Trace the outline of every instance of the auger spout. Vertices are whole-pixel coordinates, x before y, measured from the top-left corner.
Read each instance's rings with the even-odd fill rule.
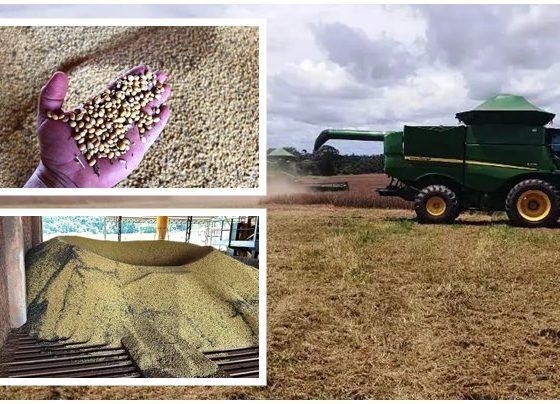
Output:
[[[356,130],[334,129],[327,129],[322,131],[316,139],[314,146],[314,153],[324,144],[329,140],[336,139],[352,140],[371,141],[384,141],[385,136],[391,132]]]

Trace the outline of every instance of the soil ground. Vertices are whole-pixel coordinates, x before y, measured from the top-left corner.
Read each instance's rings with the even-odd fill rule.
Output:
[[[0,387],[0,398],[176,398],[274,398],[462,399],[466,398],[499,399],[527,398],[536,399],[553,399],[560,396],[560,308],[557,301],[560,279],[560,229],[529,230],[509,227],[503,215],[462,215],[456,225],[418,225],[411,210],[363,209],[346,209],[329,206],[276,206],[269,207],[268,236],[268,387]]]

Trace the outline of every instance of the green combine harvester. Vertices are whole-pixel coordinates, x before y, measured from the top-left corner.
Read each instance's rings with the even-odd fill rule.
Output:
[[[330,139],[382,141],[384,145],[385,171],[392,179],[386,188],[376,190],[383,196],[397,196],[409,201],[413,201],[419,221],[423,223],[451,223],[464,210],[505,211],[513,224],[525,227],[549,226],[556,223],[560,214],[560,129],[546,127],[556,115],[542,110],[528,102],[524,97],[511,95],[499,95],[483,103],[473,110],[457,113],[456,118],[464,125],[456,126],[405,126],[402,132],[379,132],[329,129],[322,132],[315,141],[315,152]]]

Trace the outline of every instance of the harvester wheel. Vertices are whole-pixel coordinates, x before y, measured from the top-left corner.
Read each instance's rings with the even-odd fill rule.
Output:
[[[446,186],[442,185],[431,185],[422,189],[417,195],[415,199],[415,209],[419,223],[451,223],[456,219],[460,212],[460,204],[454,192]]]
[[[513,187],[508,194],[506,200],[506,211],[510,220],[514,225],[522,227],[537,227],[550,226],[556,223],[558,218],[560,195],[556,187],[549,183],[538,179],[531,179],[522,181]]]

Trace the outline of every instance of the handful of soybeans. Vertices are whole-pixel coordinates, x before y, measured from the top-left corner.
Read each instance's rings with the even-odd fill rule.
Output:
[[[130,139],[126,136],[132,125],[137,125],[141,142],[146,143],[145,134],[152,129],[153,125],[160,121],[160,107],[152,109],[152,114],[148,114],[143,110],[151,101],[160,99],[164,90],[163,83],[159,81],[153,71],[138,75],[128,75],[119,79],[108,89],[97,95],[75,110],[68,113],[47,112],[47,118],[55,120],[60,120],[68,124],[74,131],[73,138],[90,166],[94,166],[100,158],[117,159],[130,149]]]

